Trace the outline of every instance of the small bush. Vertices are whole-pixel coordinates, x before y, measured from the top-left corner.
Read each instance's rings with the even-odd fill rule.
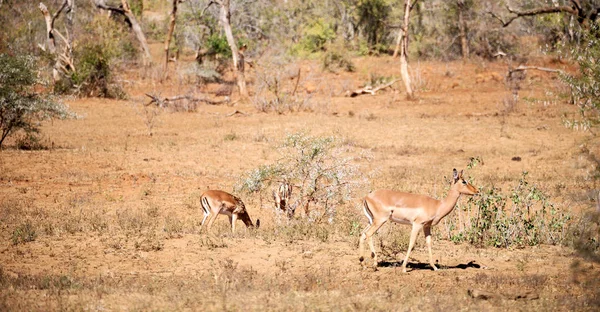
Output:
[[[23,243],[34,241],[36,239],[37,235],[36,231],[32,223],[28,221],[18,226],[13,232],[11,239],[13,245],[17,245]]]
[[[339,70],[350,72],[355,72],[356,68],[352,61],[349,57],[344,51],[336,50],[330,50],[324,53],[323,58],[322,65],[323,63],[323,69],[333,72],[337,72]]]
[[[350,152],[351,148],[334,137],[314,137],[299,133],[287,136],[278,148],[282,156],[280,160],[273,164],[262,166],[250,171],[240,178],[235,188],[237,192],[256,193],[265,193],[274,184],[277,188],[284,180],[293,186],[290,209],[302,208],[305,212],[305,217],[312,222],[317,222],[325,220],[332,224],[336,216],[338,206],[348,201],[355,192],[367,184],[367,178],[360,172],[356,161],[360,158],[369,156],[360,153],[356,157],[356,151]]]
[[[258,111],[263,112],[275,112],[279,114],[283,114],[288,112],[307,111],[311,111],[313,107],[311,102],[312,96],[301,93],[298,89],[305,79],[299,69],[291,74],[284,69],[287,64],[286,60],[276,59],[267,63],[260,64],[260,68],[256,72],[255,93],[251,100]]]

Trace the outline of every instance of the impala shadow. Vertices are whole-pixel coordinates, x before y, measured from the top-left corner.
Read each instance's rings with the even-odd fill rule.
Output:
[[[456,269],[461,269],[463,270],[473,268],[478,269],[482,268],[480,264],[475,263],[475,261],[471,261],[465,264],[458,264],[453,266],[449,265],[436,264],[438,268],[443,270]],[[407,268],[413,270],[432,270],[432,266],[428,263],[414,262],[410,262],[407,264]],[[401,267],[403,262],[402,260],[400,261],[382,261],[378,262],[378,267]]]

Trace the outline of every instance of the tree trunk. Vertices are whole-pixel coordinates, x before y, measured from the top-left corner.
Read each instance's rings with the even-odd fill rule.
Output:
[[[464,14],[465,6],[464,0],[458,0],[457,3],[458,19],[459,35],[461,43],[461,50],[463,59],[468,59],[470,54],[469,49],[467,38],[466,29],[466,22],[464,18]]]
[[[142,50],[144,54],[144,65],[148,65],[152,63],[152,59],[146,39],[146,38],[140,26],[130,8],[127,0],[121,0],[123,8],[124,14],[128,19],[131,24],[131,27],[138,40],[140,43]]]
[[[394,50],[393,55],[392,57],[395,58],[398,56],[400,50],[401,42],[402,44],[403,32],[403,28],[399,29],[398,36],[396,41],[396,45]]]
[[[169,28],[166,40],[165,41],[165,48],[164,46],[165,54],[165,65],[164,63],[165,78],[167,75],[168,66],[169,58],[169,48],[171,40],[174,30],[176,22],[177,5],[179,0],[173,0],[172,2],[173,6],[170,18]]]
[[[402,38],[401,38],[400,61],[400,68],[401,76],[405,86],[407,94],[407,99],[413,99],[414,97],[413,90],[412,90],[410,77],[408,71],[408,63],[407,59],[409,36],[408,38],[409,21],[411,4],[410,6],[410,0],[405,0],[405,1],[403,28],[401,32]]]
[[[230,21],[230,0],[223,0],[218,2],[220,5],[220,19],[224,29],[227,40],[232,52],[233,65],[234,75],[236,78],[241,97],[247,97],[248,95],[246,87],[244,72],[243,55],[240,59],[240,51],[239,51],[232,32]]]

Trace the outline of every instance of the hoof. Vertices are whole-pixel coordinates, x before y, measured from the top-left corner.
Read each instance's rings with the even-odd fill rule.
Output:
[[[364,258],[362,255],[359,259],[359,260],[361,264],[364,260]]]

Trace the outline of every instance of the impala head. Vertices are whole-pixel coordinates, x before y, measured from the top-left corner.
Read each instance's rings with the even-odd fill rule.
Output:
[[[254,228],[258,229],[260,226],[260,221],[258,218],[256,221],[256,225],[253,223],[247,211],[245,211],[243,212],[238,214],[238,219],[242,221],[246,226],[250,228]]]
[[[453,169],[453,179],[452,188],[455,188],[459,193],[469,195],[473,195],[478,194],[479,190],[463,178],[463,170],[459,174],[456,169]]]

